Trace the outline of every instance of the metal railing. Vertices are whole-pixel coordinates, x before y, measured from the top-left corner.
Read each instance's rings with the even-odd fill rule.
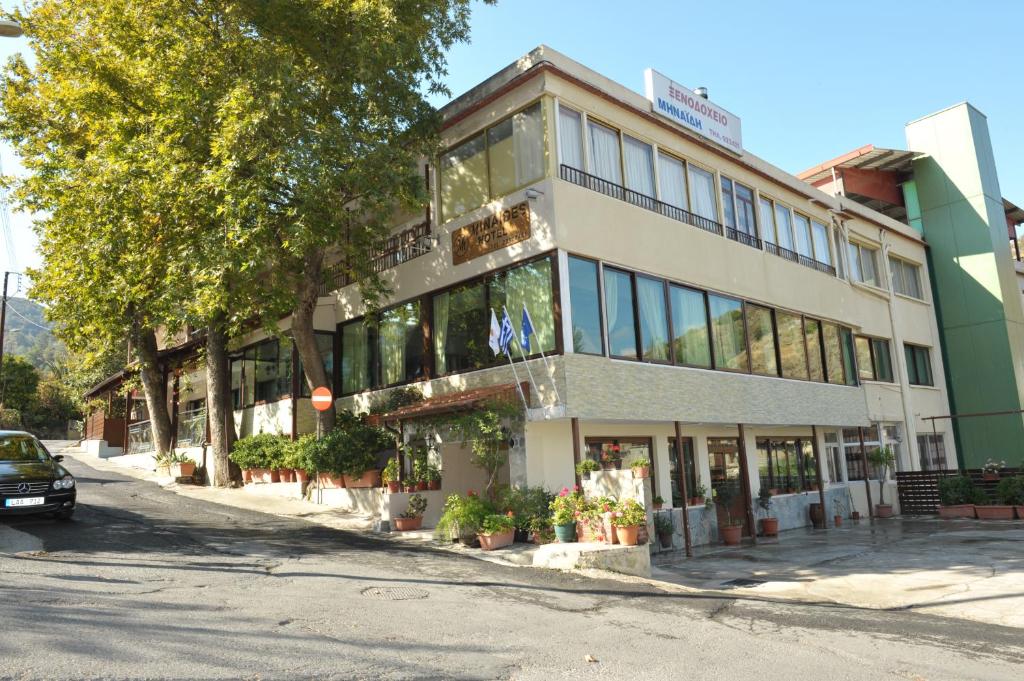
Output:
[[[425,221],[389,237],[373,256],[370,265],[370,270],[375,273],[380,273],[428,253],[432,250],[433,240],[429,222]],[[353,282],[344,264],[341,263],[324,269],[324,280],[319,289],[319,296],[326,296],[331,292],[345,287]]]
[[[201,446],[206,440],[206,409],[205,407],[179,413],[176,437],[176,443],[178,447],[194,446]]]
[[[130,424],[128,428],[128,440],[127,454],[142,454],[155,451],[155,445],[153,441],[149,420],[145,420]]]
[[[762,243],[760,239],[756,237],[729,227],[725,227],[725,236],[730,239],[757,249],[762,249]]]

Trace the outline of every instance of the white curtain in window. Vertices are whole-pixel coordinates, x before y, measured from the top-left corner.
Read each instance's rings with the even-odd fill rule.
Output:
[[[642,339],[644,356],[645,360],[667,361],[669,357],[668,350],[668,332],[664,291],[662,282],[637,277],[638,302],[640,317],[642,324],[649,337]]]
[[[852,243],[848,243],[849,266],[851,279],[855,281],[864,281],[863,274],[860,265],[858,249],[857,245]]]
[[[543,133],[543,118],[541,106],[539,102],[533,106],[513,116],[513,137],[516,181],[518,187],[543,177],[544,172]]]
[[[379,326],[379,333],[381,376],[384,385],[389,385],[401,382],[405,379],[405,323],[401,309],[386,312]]]
[[[506,304],[518,337],[521,330],[522,313],[524,306],[528,310],[536,335],[530,338],[531,352],[537,352],[538,347],[546,353],[555,350],[555,338],[553,314],[553,300],[551,280],[551,261],[546,259],[516,268],[508,272],[506,282]]]
[[[830,265],[832,264],[832,259],[828,239],[828,231],[825,225],[816,221],[812,221],[814,257],[819,262]]]
[[[589,139],[591,155],[591,174],[618,185],[622,185],[622,178],[620,162],[620,150],[618,133],[614,130],[594,122],[589,122]]]
[[[716,196],[714,176],[710,173],[694,166],[688,165],[690,185],[692,196],[692,211],[698,215],[718,222],[717,196]]]
[[[795,217],[796,249],[799,254],[809,258],[813,258],[813,252],[811,243],[810,222],[807,217],[797,213]]]
[[[560,163],[580,170],[584,170],[582,127],[582,118],[581,113],[559,105],[559,137]]]
[[[759,238],[768,243],[776,243],[773,209],[771,201],[761,197],[759,201],[761,237]]]
[[[878,286],[880,282],[876,272],[875,251],[864,247],[859,247],[860,255],[860,264],[864,282]]]
[[[433,321],[432,332],[434,348],[436,374],[440,376],[447,373],[446,358],[446,349],[448,330],[450,294],[446,292],[434,296],[433,303]],[[488,316],[488,324],[491,322]]]
[[[651,146],[627,135],[624,139],[624,156],[627,188],[649,197],[654,197],[653,150]]]
[[[776,204],[775,209],[778,245],[783,248],[794,251],[792,223],[792,214],[790,210],[783,206]]]
[[[684,165],[682,161],[665,155],[658,154],[660,201],[685,210],[688,206]]]

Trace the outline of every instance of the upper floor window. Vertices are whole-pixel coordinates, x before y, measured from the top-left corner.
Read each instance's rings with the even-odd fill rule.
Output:
[[[852,280],[880,287],[880,281],[877,272],[876,249],[854,242],[849,242],[848,246],[849,264],[850,275]]]
[[[810,221],[808,217],[799,213],[794,213],[795,219],[794,223],[796,235],[796,250],[798,254],[808,258],[813,258],[813,250],[811,238],[811,230]]]
[[[855,336],[855,343],[859,377],[863,380],[870,380],[886,382],[893,382],[893,376],[889,344],[888,340],[859,336]]]
[[[290,338],[271,338],[245,349],[242,354],[231,361],[232,398],[235,409],[250,407],[258,403],[274,402],[290,396],[292,385],[292,343]]]
[[[654,169],[653,165],[654,157],[652,146],[627,135],[623,135],[623,141],[625,176],[625,185],[628,189],[653,198],[655,194]]]
[[[919,272],[920,268],[914,264],[896,257],[890,256],[889,259],[890,270],[894,292],[903,295],[919,299],[923,298],[921,289]]]
[[[689,204],[687,197],[687,187],[685,166],[684,162],[671,156],[659,153],[658,158],[659,192],[660,200],[665,203],[687,211]]]
[[[600,290],[598,279],[598,264],[593,261],[570,256],[568,260],[570,287],[570,297],[573,351],[577,353],[603,354],[603,348]]]
[[[832,265],[832,259],[827,227],[823,224],[817,221],[812,220],[811,224],[812,232],[812,242],[814,254],[814,258],[818,261],[828,265]]]
[[[630,273],[604,267],[605,313],[607,321],[609,352],[612,356],[633,359],[638,359],[634,305],[634,298]]]
[[[697,167],[692,164],[687,164],[691,196],[692,212],[700,216],[718,222],[718,215],[717,196],[714,177],[712,173]]]
[[[776,241],[777,245],[792,252],[795,251],[793,237],[793,220],[791,211],[788,207],[775,203],[775,211]]]
[[[582,122],[582,114],[564,106],[559,106],[559,141],[560,163],[584,171],[584,156]]]
[[[590,152],[590,173],[600,178],[617,185],[622,185],[622,173],[620,155],[620,143],[618,131],[592,120],[588,120],[588,137]]]
[[[905,344],[905,355],[908,373],[909,384],[916,385],[930,386],[934,385],[932,370],[930,363],[930,353],[928,348],[909,344]]]
[[[441,208],[444,220],[451,219],[542,178],[544,174],[544,128],[541,102],[537,102],[454,147],[440,157]]]

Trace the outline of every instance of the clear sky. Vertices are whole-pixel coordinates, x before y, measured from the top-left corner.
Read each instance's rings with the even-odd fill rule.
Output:
[[[643,70],[651,66],[688,87],[708,86],[711,99],[742,119],[745,148],[793,174],[862,145],[905,148],[904,123],[967,99],[988,117],[1003,196],[1024,203],[1024,128],[1020,124],[1024,103],[1024,56],[1018,34],[1024,23],[1024,3],[1017,0],[978,0],[962,2],[907,0],[827,2],[733,0],[727,3],[590,0],[499,0],[498,6],[474,5],[472,41],[451,51],[449,85],[458,95],[543,42],[635,91],[643,92]],[[27,216],[12,215],[18,268],[37,262]],[[26,46],[24,40],[0,40],[0,58]],[[9,148],[0,149],[5,172],[18,168]]]

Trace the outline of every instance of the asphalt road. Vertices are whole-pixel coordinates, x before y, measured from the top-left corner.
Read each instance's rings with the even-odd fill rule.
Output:
[[[648,587],[533,569],[515,569],[233,508],[191,500],[137,480],[68,460],[67,465],[79,479],[79,510],[72,523],[27,518],[0,520],[0,679],[403,679],[408,678],[511,679],[896,679],[917,681],[1024,678],[1024,634],[1019,630],[911,613],[776,603],[664,592]]]

